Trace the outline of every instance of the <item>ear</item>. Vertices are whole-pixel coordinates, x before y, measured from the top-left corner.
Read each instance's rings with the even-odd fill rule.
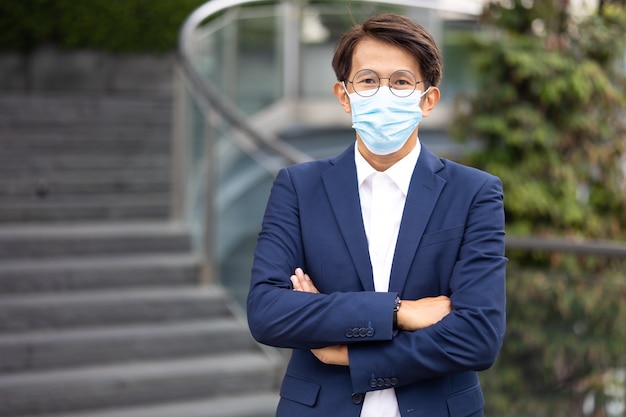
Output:
[[[423,96],[421,105],[423,114],[423,117],[427,117],[439,101],[441,95],[440,91],[436,86],[432,86],[424,96]]]
[[[337,81],[333,86],[333,92],[339,101],[340,104],[346,113],[351,113],[350,99],[346,91],[342,82]]]

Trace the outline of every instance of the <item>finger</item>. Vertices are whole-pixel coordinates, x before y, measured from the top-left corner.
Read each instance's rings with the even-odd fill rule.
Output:
[[[308,274],[304,274],[304,275],[300,282],[302,286],[306,292],[315,293],[319,293],[313,282],[309,276]]]
[[[298,282],[298,290],[311,293],[320,293],[315,286],[309,275],[304,273],[304,271],[300,268],[296,268],[294,274]]]
[[[301,285],[300,281],[296,275],[292,275],[290,278],[292,285],[294,291],[303,291],[302,285]]]

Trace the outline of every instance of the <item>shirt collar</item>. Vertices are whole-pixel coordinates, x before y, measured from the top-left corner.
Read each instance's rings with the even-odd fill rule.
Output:
[[[390,167],[385,172],[406,196],[407,195],[412,175],[421,151],[421,144],[418,137],[416,142],[416,146],[412,149],[410,153]],[[373,174],[377,172],[364,158],[359,151],[355,142],[355,161],[359,188],[363,182]]]

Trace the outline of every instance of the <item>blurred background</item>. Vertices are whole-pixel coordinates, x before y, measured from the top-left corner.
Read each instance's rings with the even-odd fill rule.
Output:
[[[283,166],[336,154],[355,141],[349,118],[339,107],[331,91],[335,80],[330,63],[337,39],[349,27],[380,11],[402,13],[429,28],[445,56],[441,103],[420,128],[420,141],[437,154],[496,174],[504,181],[507,236],[508,328],[504,346],[495,367],[481,374],[488,416],[564,416],[625,417],[626,408],[626,1],[574,0],[427,1],[251,0],[3,0],[0,4],[0,368],[0,416],[149,417],[273,416],[282,370],[289,352],[265,348],[252,341],[245,322],[244,307],[254,246],[273,177]]]

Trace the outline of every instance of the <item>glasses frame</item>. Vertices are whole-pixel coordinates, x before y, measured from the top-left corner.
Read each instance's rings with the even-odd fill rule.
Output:
[[[415,76],[411,71],[407,70],[397,70],[392,73],[389,77],[380,77],[375,71],[368,69],[362,69],[357,71],[351,80],[344,80],[352,85],[354,92],[358,95],[362,97],[371,97],[377,94],[380,89],[382,85],[381,80],[388,80],[387,86],[392,94],[396,96],[401,98],[405,98],[411,96],[416,90],[418,85],[427,82],[427,80],[417,80]],[[415,83],[412,90],[408,94],[404,95],[398,95],[391,86],[391,79],[397,72],[402,72],[409,73],[415,79]],[[372,89],[373,92],[370,94],[363,94],[356,89],[354,85],[354,80],[360,72],[364,72],[367,71],[373,73],[379,80],[377,89]],[[401,90],[395,89],[395,91],[410,91],[408,90]]]

